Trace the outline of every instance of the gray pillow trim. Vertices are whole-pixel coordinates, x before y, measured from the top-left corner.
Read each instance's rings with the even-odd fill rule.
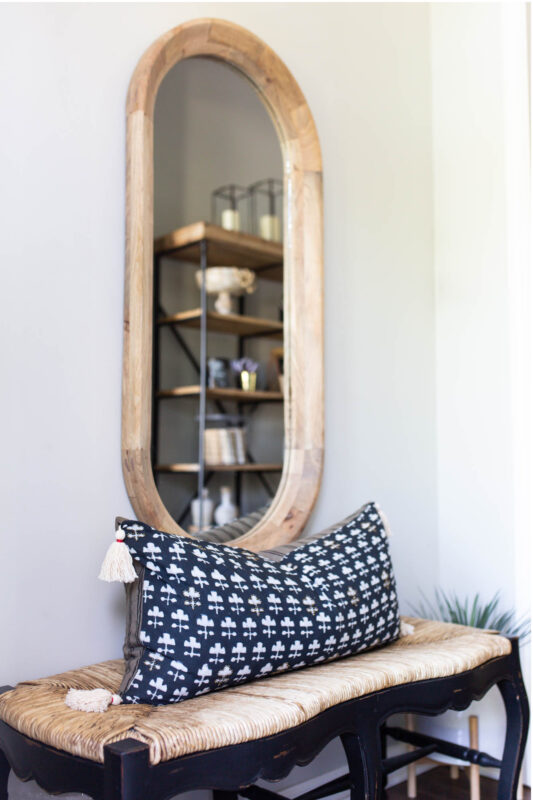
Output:
[[[134,560],[134,568],[137,574],[137,580],[125,584],[126,598],[126,631],[123,649],[125,662],[125,672],[119,690],[120,695],[126,690],[137,671],[144,651],[140,638],[140,630],[142,618],[142,605],[145,567],[139,562]]]
[[[259,552],[259,555],[269,560],[276,562],[282,560],[284,556],[309,542],[322,538],[349,523],[359,515],[368,504],[365,504],[356,511],[344,519],[315,534],[307,535],[296,539],[286,544],[273,548]],[[381,511],[378,509],[381,517]]]
[[[266,505],[255,511],[245,516],[236,519],[231,522],[221,526],[210,528],[194,536],[195,539],[212,543],[224,543],[238,538],[251,530],[263,517],[271,504]]]

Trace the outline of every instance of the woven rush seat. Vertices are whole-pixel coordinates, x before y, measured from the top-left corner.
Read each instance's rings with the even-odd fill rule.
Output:
[[[512,652],[509,639],[494,633],[452,624],[404,617],[414,628],[414,632],[387,646],[336,661],[283,674],[191,699],[181,703],[161,706],[139,705],[111,706],[107,712],[86,714],[69,709],[64,702],[67,688],[89,689],[101,687],[116,691],[122,679],[124,665],[122,660],[109,661],[38,680],[24,682],[0,697],[0,719],[30,738],[87,759],[103,762],[105,744],[130,737],[149,744],[151,765],[185,755],[263,738],[295,727],[337,704],[401,684],[455,675]]]

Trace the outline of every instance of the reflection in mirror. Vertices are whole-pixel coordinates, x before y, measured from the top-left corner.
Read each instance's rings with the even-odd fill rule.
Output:
[[[170,515],[189,533],[202,536],[204,529],[250,515],[249,519],[231,527],[229,536],[241,534],[261,519],[280,482],[283,458],[284,419],[283,410],[283,207],[282,158],[278,137],[266,110],[250,84],[240,74],[223,63],[203,58],[180,61],[165,77],[156,96],[154,129],[154,332],[152,422],[152,461],[157,488]]]

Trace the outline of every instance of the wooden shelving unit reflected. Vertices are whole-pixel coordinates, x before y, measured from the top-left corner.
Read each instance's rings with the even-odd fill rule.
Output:
[[[281,473],[282,463],[263,463],[245,446],[246,464],[211,464],[204,461],[207,402],[212,405],[220,417],[230,419],[236,415],[252,415],[261,404],[272,403],[283,405],[285,395],[280,391],[244,391],[238,388],[208,388],[206,370],[208,351],[216,342],[215,334],[234,336],[237,358],[246,355],[246,341],[256,337],[283,341],[283,322],[245,315],[245,297],[239,297],[239,314],[223,314],[208,310],[205,280],[200,288],[200,307],[171,314],[161,301],[161,271],[163,262],[170,260],[167,269],[189,269],[191,281],[195,281],[194,265],[198,265],[203,273],[210,265],[243,267],[255,271],[257,278],[283,283],[283,245],[241,232],[230,231],[206,222],[198,222],[173,231],[154,241],[154,307],[152,396],[153,400],[151,457],[156,480],[161,473],[197,475],[197,489],[176,519],[181,526],[189,513],[190,502],[216,473],[233,473],[236,504],[241,504],[241,486],[244,474],[255,475],[270,499],[275,492],[265,474]],[[162,401],[179,398],[196,398],[198,402],[198,462],[159,464],[159,407]],[[169,331],[198,376],[198,384],[162,389],[160,385],[160,336],[165,328]],[[197,329],[200,337],[184,338],[183,329]],[[210,456],[218,459],[222,454],[216,453]]]
[[[283,280],[283,247],[281,243],[267,241],[251,234],[226,230],[216,225],[202,221],[182,227],[154,241],[154,254],[191,263],[201,264],[201,241],[207,241],[210,263],[222,266],[231,266],[244,267],[256,271],[262,278],[278,281]]]
[[[257,390],[255,391],[246,391],[235,388],[206,388],[206,395],[207,399],[229,400],[241,403],[256,403],[283,402],[283,396],[282,392]],[[200,385],[193,385],[189,386],[177,387],[171,389],[159,391],[156,397],[163,398],[198,397],[200,395],[201,389]]]
[[[253,462],[251,463],[226,465],[226,464],[215,465],[207,464],[205,466],[206,471],[219,472],[280,472],[282,469],[282,464],[266,463],[257,463]],[[197,463],[174,463],[176,464],[156,465],[155,470],[161,473],[198,473],[201,466]]]
[[[237,335],[243,337],[251,337],[260,336],[281,339],[283,335],[283,323],[265,319],[236,314],[223,314],[213,311],[207,311],[206,315],[208,332],[214,332]],[[202,314],[201,307],[181,312],[158,319],[158,326],[176,325],[184,327],[200,329]]]

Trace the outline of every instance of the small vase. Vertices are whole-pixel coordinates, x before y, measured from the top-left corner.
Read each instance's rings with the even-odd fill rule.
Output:
[[[220,490],[221,494],[221,502],[216,508],[214,514],[216,524],[220,526],[228,523],[236,518],[238,513],[237,507],[233,503],[231,499],[231,491],[230,487],[223,486]]]
[[[191,513],[193,525],[198,529],[208,527],[212,524],[214,503],[209,497],[209,492],[207,488],[202,488],[202,502],[197,496],[191,503]]]
[[[246,370],[240,371],[241,388],[245,391],[256,391],[257,376],[257,372],[250,372]]]

